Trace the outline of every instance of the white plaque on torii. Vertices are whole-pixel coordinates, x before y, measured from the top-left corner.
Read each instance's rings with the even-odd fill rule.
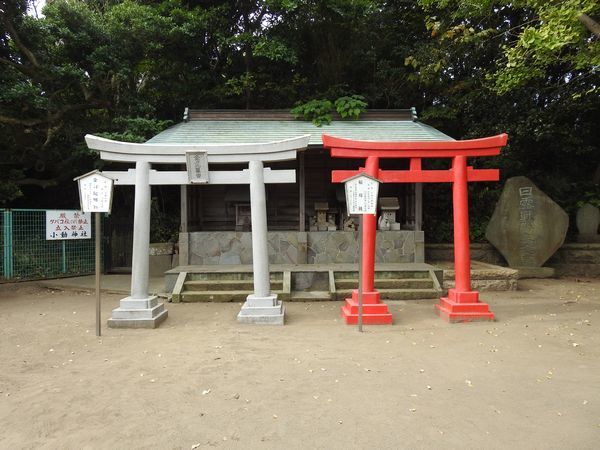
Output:
[[[188,151],[186,154],[186,162],[188,177],[190,184],[205,184],[209,182],[208,158],[206,152],[192,151]]]

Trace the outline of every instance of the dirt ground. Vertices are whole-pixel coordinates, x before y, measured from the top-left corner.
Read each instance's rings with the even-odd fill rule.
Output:
[[[94,336],[94,296],[92,292],[48,290],[31,283],[0,286],[0,449],[182,449],[205,448],[261,449],[448,448],[473,449],[594,449],[600,448],[600,280],[568,280],[520,281],[520,292],[482,294],[496,314],[497,322],[448,325],[434,315],[432,301],[389,302],[394,318],[394,326],[369,326],[362,335],[353,327],[344,325],[338,314],[340,303],[288,303],[285,327],[241,325],[234,321],[240,304],[168,304],[169,319],[157,330],[103,329],[102,339]],[[121,296],[104,294],[103,313],[105,320]]]

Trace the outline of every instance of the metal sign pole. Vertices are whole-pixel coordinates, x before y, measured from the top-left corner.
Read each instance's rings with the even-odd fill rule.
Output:
[[[100,282],[101,258],[101,213],[95,211],[95,278],[96,300],[96,336],[101,336],[101,305]]]
[[[360,213],[359,220],[359,273],[358,275],[359,279],[358,290],[358,331],[362,333],[363,315],[363,283],[362,276],[363,268],[362,270],[363,258],[363,219],[364,215]]]

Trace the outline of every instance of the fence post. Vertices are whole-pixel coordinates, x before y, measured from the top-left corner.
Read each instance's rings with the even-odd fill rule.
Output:
[[[12,210],[5,210],[3,213],[4,250],[3,259],[4,257],[3,272],[3,276],[5,279],[9,279],[13,278],[13,249],[12,216]]]
[[[63,239],[61,242],[61,269],[62,273],[66,273],[67,271],[66,249],[66,240]]]

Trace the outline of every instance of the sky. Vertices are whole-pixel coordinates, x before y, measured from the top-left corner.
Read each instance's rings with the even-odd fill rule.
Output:
[[[35,4],[35,8],[37,11],[38,16],[42,16],[41,11],[45,4],[46,4],[46,0],[32,0],[32,4],[33,2]],[[31,15],[35,15],[35,11],[33,9],[28,13]]]

